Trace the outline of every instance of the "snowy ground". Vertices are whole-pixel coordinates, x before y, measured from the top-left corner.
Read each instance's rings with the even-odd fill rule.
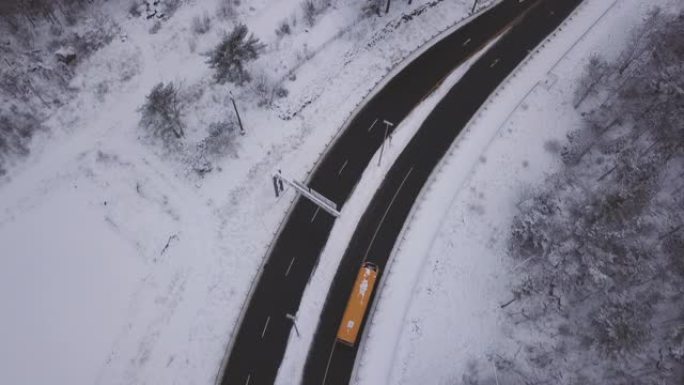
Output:
[[[567,22],[505,82],[461,135],[423,192],[399,243],[395,248],[388,272],[378,287],[380,291],[360,351],[353,381],[358,384],[447,384],[460,383],[471,362],[486,363],[493,352],[507,350],[514,353],[518,347],[506,338],[508,325],[499,306],[511,298],[510,287],[511,277],[520,266],[511,266],[505,247],[511,220],[518,204],[530,188],[559,167],[556,151],[566,134],[581,124],[581,118],[572,106],[575,84],[591,54],[597,51],[609,58],[618,54],[626,42],[630,26],[635,26],[653,5],[669,6],[677,2],[667,0],[645,3],[635,0],[587,0]],[[496,375],[492,364],[485,368],[477,368]]]
[[[120,30],[114,40],[80,64],[70,85],[77,92],[67,104],[53,112],[46,123],[49,132],[33,141],[32,155],[10,170],[0,185],[0,241],[4,261],[0,273],[0,305],[4,316],[0,333],[0,383],[139,384],[149,383],[212,384],[252,279],[293,195],[274,200],[268,175],[280,166],[289,175],[303,180],[326,145],[372,87],[407,55],[441,30],[462,19],[470,10],[470,1],[444,1],[406,22],[400,16],[427,3],[415,0],[409,9],[396,7],[384,18],[358,19],[360,0],[341,3],[321,13],[312,28],[303,27],[298,0],[252,1],[237,7],[233,18],[212,18],[212,29],[199,37],[191,31],[192,18],[205,12],[213,15],[218,1],[191,2],[183,6],[152,35],[152,21],[126,17],[126,12],[109,3]],[[237,138],[230,156],[215,160],[213,171],[203,178],[196,176],[186,158],[171,155],[140,139],[138,108],[153,85],[161,81],[180,83],[190,99],[185,114],[189,140],[201,139],[209,124],[232,115],[226,93],[230,87],[214,85],[201,53],[216,45],[223,31],[231,29],[237,19],[245,22],[268,47],[266,53],[250,67],[259,75],[290,90],[288,98],[276,100],[272,107],[257,107],[258,94],[249,88],[233,89],[249,133]],[[299,17],[291,35],[279,39],[274,32],[279,21]]]

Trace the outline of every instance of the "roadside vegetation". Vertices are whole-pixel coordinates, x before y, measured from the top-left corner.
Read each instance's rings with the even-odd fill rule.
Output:
[[[79,65],[116,38],[124,42],[128,38],[119,25],[122,19],[139,20],[150,34],[157,34],[187,2],[180,0],[128,0],[118,5],[104,0],[23,0],[0,3],[0,33],[4,37],[0,49],[0,125],[0,176],[4,175],[11,166],[30,153],[31,142],[37,133],[46,132],[45,120],[82,90],[71,82],[79,73]],[[270,47],[252,34],[240,18],[239,7],[245,6],[238,0],[221,0],[214,12],[204,11],[194,16],[188,26],[189,34],[186,38],[192,53],[205,56],[207,65],[213,72],[214,88],[223,90],[224,97],[217,97],[215,90],[208,93],[223,107],[231,92],[239,105],[270,109],[279,101],[289,95],[282,78],[270,73],[266,65],[258,60],[262,54],[277,49],[284,39],[295,39],[293,35],[309,32],[330,9],[338,6],[338,0],[302,0],[292,13],[274,26],[276,47]],[[190,110],[205,102],[195,84],[188,84],[177,78],[173,84],[155,85],[147,94],[146,100],[141,100],[140,117],[141,138],[161,138],[166,149],[173,149],[174,157],[186,162],[207,164],[204,153],[205,143],[217,139],[217,127],[233,127],[234,116],[220,116],[216,122],[205,122],[201,128],[192,123]],[[115,65],[123,67],[119,78],[103,80],[93,88],[97,101],[103,102],[113,88],[133,78],[140,70],[138,61],[121,57]],[[380,1],[364,0],[357,3],[359,17],[382,16]],[[199,40],[212,39],[212,34],[223,35],[218,44],[208,51],[195,52]],[[305,45],[296,50],[299,65],[311,58],[310,48]],[[210,145],[215,160],[220,152],[216,145]],[[228,137],[238,140],[232,136],[218,135],[224,144]],[[397,3],[392,7],[405,7],[406,3]],[[163,90],[168,98],[160,98]],[[169,103],[171,95],[176,102]]]
[[[216,100],[222,100],[221,105],[231,104],[235,99],[238,106],[251,103],[258,108],[273,109],[277,101],[290,95],[282,78],[277,78],[266,69],[264,63],[259,60],[263,54],[274,49],[254,35],[238,16],[235,8],[240,6],[240,1],[226,0],[220,2],[215,15],[221,22],[214,23],[208,13],[197,15],[192,19],[191,51],[195,52],[197,39],[219,26],[229,25],[229,29],[220,32],[222,36],[217,45],[205,52],[196,52],[206,57],[206,64],[212,71],[212,90],[207,92]],[[227,155],[235,156],[238,139],[236,114],[226,113],[219,121],[209,123],[207,127],[188,127],[186,111],[191,110],[204,96],[201,90],[190,90],[181,83],[175,84],[156,84],[148,95],[144,105],[140,109],[141,116],[140,125],[145,133],[144,137],[151,138],[162,144],[166,152],[188,164],[201,176],[212,170],[215,162]],[[336,6],[337,0],[303,0],[293,14],[278,23],[274,28],[276,39],[275,44],[297,33],[308,32],[330,8]],[[170,13],[161,3],[154,7],[145,2],[145,8],[133,1],[129,10],[132,16],[157,19],[149,33],[156,33]],[[380,16],[378,1],[372,0],[360,2],[359,15],[363,17],[374,15]],[[307,61],[311,54],[305,44],[299,60]],[[186,135],[185,127],[191,131],[201,131],[202,135]],[[368,12],[369,6],[374,12]],[[294,76],[287,79],[294,81]]]
[[[631,40],[617,60],[607,60],[597,55],[591,59],[577,88],[574,106],[583,116],[584,126],[570,135],[558,152],[564,166],[521,204],[510,230],[509,250],[518,278],[510,301],[502,305],[513,330],[511,336],[521,347],[516,355],[492,355],[500,384],[680,384],[684,376],[684,42],[684,14],[664,14],[655,8],[644,23],[633,32]],[[494,378],[481,380],[474,365],[463,378],[465,384],[494,384]]]
[[[29,153],[30,140],[38,133],[44,131],[43,122],[50,113],[64,104],[75,91],[69,84],[75,73],[76,66],[100,48],[110,42],[117,30],[116,24],[102,14],[92,13],[93,5],[91,0],[66,0],[58,1],[36,0],[0,2],[0,110],[0,176],[6,173],[10,166]]]

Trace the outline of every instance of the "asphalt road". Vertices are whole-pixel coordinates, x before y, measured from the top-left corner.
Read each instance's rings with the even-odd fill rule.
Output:
[[[390,169],[363,216],[347,249],[329,292],[314,340],[305,365],[303,384],[348,384],[354,364],[358,346],[352,348],[334,341],[354,280],[362,262],[370,261],[379,266],[382,275],[391,251],[415,200],[434,168],[446,153],[458,134],[486,99],[500,83],[528,54],[539,43],[563,21],[582,0],[539,0],[534,3],[521,21],[508,32],[482,56],[440,102],[429,116]]]
[[[414,60],[398,74],[360,110],[348,127],[329,150],[311,177],[309,185],[335,202],[341,207],[352,193],[364,170],[384,139],[385,131],[383,119],[395,123],[390,132],[457,66],[494,38],[508,29],[516,18],[527,10],[534,1],[506,0],[443,39]],[[236,336],[221,379],[222,385],[273,384],[283,357],[292,324],[286,315],[296,313],[304,290],[330,233],[335,219],[305,199],[299,198],[274,245],[263,270]],[[318,364],[315,358],[316,352],[323,350],[327,361],[331,345],[322,342],[331,326],[338,321],[334,306],[327,306],[323,322],[307,364],[307,376],[316,377]],[[360,260],[359,254],[351,258],[347,252],[337,278],[347,280],[350,272],[355,276]],[[352,282],[345,282],[333,286],[328,302],[344,297],[344,303]],[[384,235],[391,233],[383,230],[382,237],[375,240],[378,245],[394,241]],[[418,191],[423,184],[417,185],[412,177],[406,191]],[[387,183],[395,178],[388,175],[381,192],[393,187]],[[379,204],[375,198],[369,212],[377,212]],[[411,202],[402,195],[401,204],[410,208]],[[390,227],[400,229],[403,219]],[[364,216],[364,223],[370,220],[371,214]]]

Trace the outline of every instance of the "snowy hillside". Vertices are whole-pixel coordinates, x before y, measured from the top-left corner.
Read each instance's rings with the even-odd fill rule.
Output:
[[[396,3],[386,16],[363,11],[366,0],[301,2],[297,0],[256,1],[66,1],[34,3],[37,8],[0,7],[2,38],[0,121],[3,126],[0,192],[0,243],[1,247],[0,300],[4,320],[0,329],[0,383],[136,384],[151,383],[212,384],[251,281],[293,196],[291,192],[277,200],[272,195],[269,176],[280,167],[291,176],[302,180],[349,115],[385,75],[434,35],[465,18],[472,9],[470,0]],[[253,80],[238,86],[235,82],[217,83],[207,63],[208,53],[242,22],[264,47],[245,67]],[[174,85],[177,117],[184,133],[176,140],[158,136],[141,126],[141,109],[152,89],[161,82]],[[234,98],[247,134],[239,135],[230,95]],[[492,3],[480,0],[478,8]]]

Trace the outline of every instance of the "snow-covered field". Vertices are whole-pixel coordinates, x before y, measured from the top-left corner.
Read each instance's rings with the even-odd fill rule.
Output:
[[[380,294],[372,313],[358,357],[353,382],[359,384],[450,384],[463,382],[466,374],[479,371],[480,375],[507,384],[506,379],[497,378],[493,355],[504,350],[514,354],[519,347],[509,337],[510,319],[505,319],[500,306],[511,299],[510,287],[515,271],[525,267],[511,265],[506,249],[511,220],[517,211],[516,207],[528,194],[530,188],[560,167],[556,152],[566,135],[581,124],[581,116],[573,107],[574,89],[591,54],[599,53],[608,58],[616,56],[627,42],[630,28],[639,24],[653,6],[670,7],[678,2],[666,0],[645,3],[637,0],[586,0],[568,21],[535,52],[498,90],[461,135],[423,193],[393,254],[388,271],[378,288]]]
[[[0,383],[137,384],[151,383],[212,384],[247,292],[268,245],[293,196],[291,192],[277,200],[273,198],[269,176],[277,168],[302,180],[351,112],[390,70],[435,34],[461,20],[470,11],[471,1],[441,1],[428,8],[425,1],[414,1],[411,6],[397,5],[383,18],[359,18],[360,0],[336,3],[318,16],[312,28],[301,22],[301,3],[295,0],[249,1],[236,7],[232,17],[214,17],[219,1],[196,1],[185,4],[156,31],[152,20],[127,16],[125,4],[105,3],[119,29],[112,41],[79,64],[70,85],[76,94],[45,121],[48,131],[34,140],[29,156],[10,169],[0,184],[0,240],[2,260],[0,271],[0,306],[3,315],[0,330]],[[189,99],[184,116],[189,141],[202,139],[209,124],[233,116],[227,92],[233,88],[248,135],[237,137],[229,155],[213,161],[213,171],[199,178],[186,157],[169,153],[141,138],[138,110],[152,86],[162,81],[179,83]],[[284,86],[290,94],[266,107],[258,106],[259,93],[249,88],[214,85],[203,55],[239,20],[268,46],[262,57],[250,65],[256,80]],[[211,30],[199,36],[191,30],[193,18],[204,13],[211,15]],[[287,18],[292,26],[292,33],[279,38],[274,32],[279,22]],[[400,15],[422,7],[427,10],[405,22]]]

